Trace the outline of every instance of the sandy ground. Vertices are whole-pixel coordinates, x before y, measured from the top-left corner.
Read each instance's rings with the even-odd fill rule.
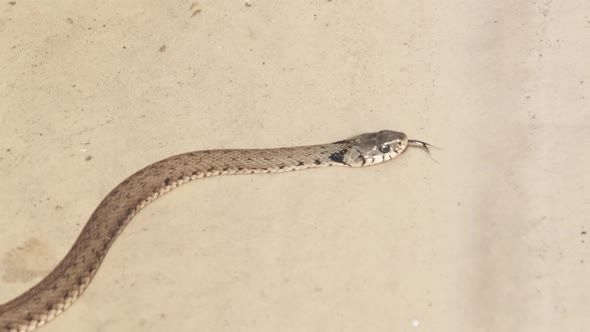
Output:
[[[590,171],[590,6],[587,1],[370,1],[158,1],[17,1],[0,3],[0,302],[7,301],[35,284],[64,256],[92,211],[109,190],[131,173],[154,161],[181,152],[211,148],[277,147],[335,141],[363,132],[390,128],[443,147],[429,155],[415,149],[391,163],[367,169],[326,169],[271,176],[219,177],[184,186],[142,211],[119,238],[87,292],[71,309],[42,329],[49,331],[584,331],[590,324]]]

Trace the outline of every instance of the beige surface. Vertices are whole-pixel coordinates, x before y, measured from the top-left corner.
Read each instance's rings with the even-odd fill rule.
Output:
[[[19,0],[0,4],[0,303],[10,299],[34,284],[60,260],[101,198],[123,178],[149,163],[175,153],[206,148],[283,146],[333,141],[365,131],[393,128],[445,148],[434,152],[439,165],[417,149],[386,165],[362,170],[338,169],[309,171],[272,176],[219,177],[182,187],[143,211],[116,242],[96,278],[80,301],[42,331],[583,331],[590,325],[590,234],[590,171],[590,6],[586,1],[536,2],[459,1],[441,2],[409,1],[251,1],[247,7],[243,1],[157,2],[36,2]]]

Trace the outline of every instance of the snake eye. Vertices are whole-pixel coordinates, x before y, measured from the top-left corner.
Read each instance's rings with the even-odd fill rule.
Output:
[[[384,153],[388,153],[392,150],[391,149],[389,145],[384,145],[379,148],[380,153],[381,152]]]

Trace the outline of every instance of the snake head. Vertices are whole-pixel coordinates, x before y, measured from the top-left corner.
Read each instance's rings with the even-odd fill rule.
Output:
[[[408,139],[405,133],[387,130],[382,131],[362,134],[350,140],[351,146],[344,158],[345,164],[354,167],[366,166],[381,163],[390,160],[399,155],[405,150],[408,144]]]
[[[428,152],[428,147],[431,144],[416,140],[409,140],[405,133],[388,130],[383,130],[378,132],[368,133],[360,135],[350,140],[351,145],[344,157],[344,163],[353,167],[357,167],[378,164],[390,160],[403,153],[408,146],[418,146]]]

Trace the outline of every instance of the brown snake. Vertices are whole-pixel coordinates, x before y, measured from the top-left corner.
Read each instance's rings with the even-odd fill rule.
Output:
[[[379,132],[363,134],[353,138],[328,144],[296,147],[241,150],[237,149],[196,151],[173,156],[154,163],[133,174],[114,188],[96,208],[71,249],[57,266],[40,282],[25,292],[10,301],[0,305],[0,332],[16,332],[31,331],[45,324],[64,311],[80,296],[90,283],[113,242],[129,222],[143,207],[169,191],[189,181],[210,176],[223,175],[285,172],[289,171],[330,166],[341,166],[358,167],[377,164],[391,159],[403,153],[408,146],[416,145],[428,151],[429,144],[415,140],[409,140],[404,133],[392,131]]]

